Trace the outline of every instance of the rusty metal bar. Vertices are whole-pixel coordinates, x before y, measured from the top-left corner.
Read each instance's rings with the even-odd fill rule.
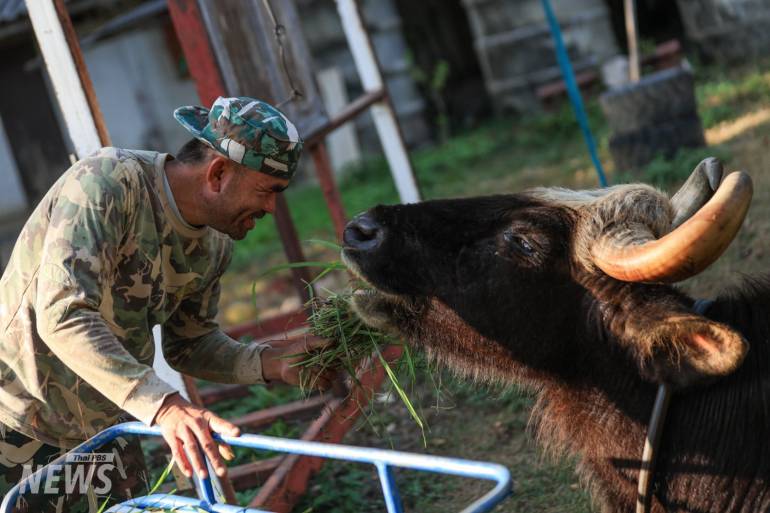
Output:
[[[259,486],[264,483],[286,457],[287,456],[278,456],[259,461],[245,464],[234,467],[228,470],[228,478],[233,483],[233,487],[238,490],[242,490]]]
[[[195,381],[192,377],[185,374],[181,374],[184,385],[187,392],[189,396],[190,402],[197,406],[204,406],[204,402],[202,398],[199,390]]]
[[[299,419],[307,418],[311,414],[319,412],[333,397],[329,394],[321,394],[306,399],[261,410],[249,413],[230,421],[240,427],[252,429],[268,425],[280,419],[284,420]]]
[[[355,386],[351,391],[350,396],[344,399],[336,398],[328,403],[322,414],[309,428],[301,439],[335,443],[339,443],[361,413],[361,405],[368,404],[374,393],[381,385],[385,378],[385,371],[378,360],[373,359],[370,365],[361,372],[358,377],[361,386]],[[320,469],[323,460],[315,457],[288,455],[261,488],[258,494],[248,506],[261,507],[279,513],[289,513],[298,500],[306,492],[308,480]],[[399,346],[390,346],[383,351],[383,357],[391,363],[401,356],[403,349]]]
[[[225,84],[207,35],[207,31],[203,21],[199,7],[195,0],[168,0],[168,10],[192,77],[193,77],[200,100],[205,105],[211,105],[217,97],[225,94]]]
[[[237,339],[247,336],[257,339],[267,338],[305,327],[307,327],[307,312],[304,310],[296,310],[287,313],[281,314],[256,322],[248,322],[227,329],[227,334],[231,337]]]
[[[323,140],[325,137],[338,128],[361,114],[374,104],[387,98],[387,91],[383,89],[366,93],[362,95],[348,105],[334,117],[325,124],[307,136],[306,141],[308,145],[312,145]]]
[[[309,457],[305,459],[295,454],[289,454],[281,463],[263,485],[257,495],[250,503],[250,507],[266,507],[276,513],[289,513],[296,502],[306,490],[307,483],[311,475],[319,470],[321,465],[320,459],[315,457]],[[326,407],[319,418],[315,420],[300,439],[305,441],[316,440],[324,427],[343,403],[343,399],[335,398]],[[294,490],[290,491],[286,488],[290,484]],[[299,461],[304,459],[303,465],[298,465]]]
[[[276,208],[274,218],[284,250],[287,258],[290,263],[297,263],[306,261],[295,226],[293,222],[289,211],[288,204],[283,194],[278,194],[276,202]],[[308,284],[312,281],[311,274],[307,268],[291,268],[293,284],[304,305],[311,299],[311,295]]]
[[[310,151],[314,161],[316,172],[322,192],[325,198],[335,232],[337,240],[341,242],[343,233],[346,223],[346,215],[340,194],[335,182],[326,146],[324,142],[319,142],[310,147]]]
[[[111,141],[88,70],[86,66],[80,46],[79,41],[66,7],[63,0],[54,0],[54,6],[77,71],[98,134],[100,142],[103,146],[111,146]]]
[[[236,385],[219,385],[207,387],[200,390],[199,394],[203,405],[208,406],[216,403],[222,400],[243,398],[250,396],[249,386],[240,384]]]

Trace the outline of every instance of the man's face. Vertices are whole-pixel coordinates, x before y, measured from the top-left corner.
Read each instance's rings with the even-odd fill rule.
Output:
[[[234,162],[228,160],[224,164],[225,168],[222,174],[220,190],[215,193],[208,212],[207,225],[230,236],[233,240],[242,240],[255,225],[256,220],[274,212],[277,195],[283,191],[288,185],[288,181],[251,170]]]

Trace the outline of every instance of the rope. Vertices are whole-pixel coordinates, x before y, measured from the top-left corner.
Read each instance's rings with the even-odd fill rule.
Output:
[[[278,50],[280,60],[283,73],[291,90],[289,97],[275,105],[278,109],[288,103],[304,96],[302,92],[297,87],[288,66],[285,47],[283,41],[286,31],[284,24],[278,23],[273,11],[269,0],[263,0],[263,4],[270,18],[273,25],[273,31]]]
[[[582,99],[574,75],[573,69],[565,47],[560,27],[554,13],[549,0],[541,0],[555,44],[557,60],[567,88],[568,95],[572,104],[576,117],[582,131],[588,150],[597,173],[600,185],[606,188],[607,182],[598,154],[593,136],[589,126]]]

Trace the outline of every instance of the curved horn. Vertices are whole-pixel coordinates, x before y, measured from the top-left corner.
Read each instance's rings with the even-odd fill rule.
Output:
[[[726,177],[712,198],[689,219],[671,232],[656,241],[652,236],[638,244],[620,245],[611,235],[602,237],[592,251],[594,263],[607,274],[622,281],[639,282],[676,282],[691,277],[705,269],[721,255],[736,235],[749,208],[753,190],[751,178],[744,172],[734,172]]]
[[[682,187],[672,197],[670,201],[675,214],[670,228],[675,229],[683,223],[699,210],[713,195],[718,188],[723,177],[723,164],[716,158],[710,157],[703,160],[698,164]]]

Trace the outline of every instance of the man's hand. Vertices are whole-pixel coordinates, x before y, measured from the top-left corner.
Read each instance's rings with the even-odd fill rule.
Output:
[[[223,435],[238,436],[240,432],[239,428],[209,411],[191,404],[178,394],[172,394],[165,399],[155,418],[155,424],[161,428],[162,434],[171,449],[174,460],[187,477],[192,477],[193,469],[202,479],[208,476],[207,467],[198,447],[202,448],[206,456],[211,463],[217,475],[221,477],[225,476],[227,470],[219,451],[229,460],[233,457],[231,449],[226,445],[218,446],[212,436],[212,431]]]
[[[288,343],[282,343],[262,351],[261,356],[263,377],[267,381],[281,381],[288,384],[298,386],[306,386],[322,390],[329,390],[336,379],[336,373],[329,369],[318,369],[311,366],[296,365],[315,350],[321,349],[329,345],[331,341],[310,337],[306,337],[301,340]]]

